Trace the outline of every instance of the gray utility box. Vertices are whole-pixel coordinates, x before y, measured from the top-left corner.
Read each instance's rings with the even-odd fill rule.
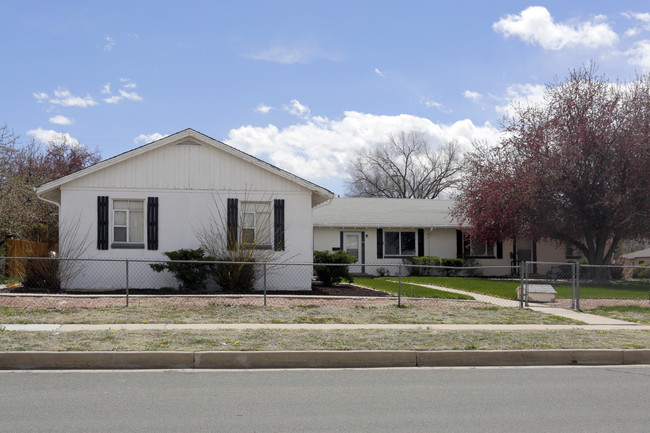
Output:
[[[553,302],[557,293],[555,289],[551,285],[547,284],[528,284],[528,300],[531,302]],[[517,299],[521,299],[521,285],[517,289]]]

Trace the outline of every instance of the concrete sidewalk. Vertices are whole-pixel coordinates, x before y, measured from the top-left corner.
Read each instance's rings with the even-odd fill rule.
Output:
[[[526,308],[543,313],[567,318],[583,322],[592,325],[623,325],[631,323],[606,317],[558,307],[554,307],[539,303],[534,303],[530,302]],[[498,306],[516,308],[520,305],[520,301],[506,299],[462,290],[426,284],[410,283],[410,284],[442,291],[470,296],[479,301]]]

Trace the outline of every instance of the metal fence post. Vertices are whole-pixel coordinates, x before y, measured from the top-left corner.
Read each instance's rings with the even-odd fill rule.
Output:
[[[572,268],[572,298],[571,309],[575,309],[576,291],[576,270],[577,262],[574,262]]]
[[[398,265],[398,307],[402,306],[401,305],[401,268],[402,264]]]
[[[264,263],[263,266],[263,282],[264,302],[264,306],[267,306],[267,270],[266,263]]]
[[[575,309],[578,310],[580,309],[580,263],[576,261],[576,298]]]
[[[529,280],[528,266],[529,262],[525,261],[524,260],[524,265],[525,281],[524,285],[525,301],[525,307],[529,307],[529,283],[528,278]]]
[[[524,265],[524,261],[521,261],[519,266],[520,280],[519,300],[520,308],[524,307],[524,276],[525,270]]]
[[[130,306],[129,305],[129,259],[125,260],[126,274],[126,307]]]

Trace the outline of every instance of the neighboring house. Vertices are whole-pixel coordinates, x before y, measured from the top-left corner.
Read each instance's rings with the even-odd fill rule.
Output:
[[[312,207],[330,200],[335,194],[325,189],[194,130],[188,129],[137,148],[38,187],[37,197],[60,206],[60,256],[79,256],[83,258],[103,259],[166,260],[163,252],[201,246],[197,235],[212,226],[222,229],[239,242],[256,242],[258,247],[274,251],[272,260],[299,263],[311,262],[313,253],[312,234]],[[89,288],[102,289],[124,287],[125,275],[124,262],[85,262],[73,272],[74,278],[64,282],[65,288]],[[269,289],[305,289],[310,287],[312,268],[304,266],[288,271],[269,271],[266,284]],[[155,274],[146,263],[132,262],[129,274],[129,286],[135,288],[177,286],[171,274]]]
[[[621,255],[618,260],[619,263],[625,266],[635,266],[647,264],[650,264],[650,248],[642,250]]]
[[[314,208],[314,250],[344,250],[358,258],[359,265],[353,270],[377,274],[377,269],[387,265],[401,263],[404,258],[419,256],[436,256],[442,258],[463,258],[475,260],[477,264],[484,266],[502,266],[493,273],[507,274],[511,272],[511,267],[522,260],[563,262],[576,258],[571,250],[549,242],[537,242],[527,239],[519,238],[493,244],[473,243],[458,229],[458,224],[449,216],[453,200],[369,198],[337,198]],[[389,269],[393,274],[395,269]]]

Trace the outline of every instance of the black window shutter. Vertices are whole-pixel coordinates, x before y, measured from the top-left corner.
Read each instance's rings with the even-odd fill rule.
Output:
[[[284,199],[275,199],[274,202],[274,251],[285,251],[285,228]]]
[[[158,250],[158,197],[148,197],[147,202],[147,250]]]
[[[457,258],[463,258],[464,256],[464,237],[462,231],[457,229],[456,231],[457,245]]]
[[[537,260],[537,245],[536,241],[533,241],[532,244],[532,260],[536,262]]]
[[[340,250],[343,250],[344,246],[344,233],[342,230],[340,233]]]
[[[423,257],[424,255],[424,229],[418,229],[417,232],[418,239],[417,244],[417,256],[419,257]]]
[[[383,258],[383,229],[379,228],[378,230],[377,228],[377,258]]]
[[[108,227],[109,223],[108,212],[108,196],[97,196],[97,250],[108,250]]]
[[[503,243],[501,242],[497,242],[496,245],[496,258],[499,259],[503,258]]]
[[[227,201],[227,249],[232,250],[236,249],[237,245],[238,215],[238,199],[228,198]]]

